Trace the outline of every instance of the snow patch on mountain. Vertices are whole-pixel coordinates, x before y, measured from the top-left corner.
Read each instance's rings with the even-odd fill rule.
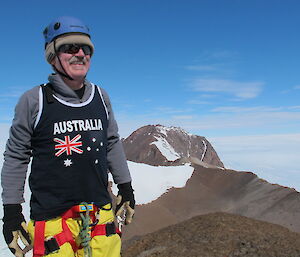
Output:
[[[204,144],[204,149],[203,153],[201,157],[201,161],[203,161],[204,158],[207,151],[207,145],[205,141],[203,140],[202,139],[203,146]]]
[[[170,129],[168,127],[162,126],[157,126],[158,131],[166,136],[167,136],[167,131]]]
[[[168,127],[160,125],[157,125],[157,127],[158,131],[166,136],[167,136],[167,132],[174,131],[174,132],[178,132],[184,134],[188,136],[195,136],[192,134],[187,132],[183,129],[179,127],[173,127],[175,126]]]
[[[145,164],[128,161],[128,165],[131,173],[132,179],[132,184],[135,191],[135,199],[137,204],[146,204],[151,202],[159,197],[163,194],[167,192],[171,187],[179,188],[184,187],[187,181],[191,176],[194,170],[195,169],[187,164],[182,166],[152,166]],[[114,195],[117,195],[118,190],[116,185],[114,183],[112,188]],[[110,178],[111,182],[113,180]]]
[[[164,157],[169,161],[174,161],[181,157],[180,156],[168,142],[165,138],[161,137],[153,136],[158,140],[156,141],[151,143],[150,145],[152,144],[156,145],[156,146]]]

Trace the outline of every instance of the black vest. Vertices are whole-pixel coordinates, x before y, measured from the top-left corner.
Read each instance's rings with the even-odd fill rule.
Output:
[[[65,102],[51,94],[49,85],[42,87],[43,99],[42,110],[32,138],[32,152],[33,156],[29,183],[32,194],[31,197],[31,218],[35,220],[44,220],[53,218],[60,215],[69,208],[84,201],[95,204],[100,207],[112,201],[107,189],[108,184],[107,161],[107,134],[108,120],[106,107],[101,94],[94,84],[91,96],[85,103],[79,104],[72,104]]]

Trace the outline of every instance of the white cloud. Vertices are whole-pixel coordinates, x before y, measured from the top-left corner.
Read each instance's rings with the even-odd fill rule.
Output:
[[[172,116],[173,119],[180,120],[190,120],[194,118],[192,115],[175,115],[177,116]]]
[[[225,106],[227,107],[217,107],[211,110],[213,112],[220,112],[237,113],[254,112],[270,112],[282,110],[282,108],[280,107],[266,107],[262,106],[250,107],[230,106]]]
[[[287,107],[287,109],[292,110],[296,110],[300,109],[300,105],[298,106],[291,106]]]
[[[300,85],[297,85],[292,88],[299,90],[300,89]]]
[[[191,110],[193,109],[189,108],[182,109],[164,106],[159,107],[155,108],[156,111],[159,111],[160,114],[170,114],[185,113],[193,111]]]
[[[9,133],[10,124],[4,123],[0,123],[0,146],[4,144],[6,141],[8,137]]]
[[[213,104],[213,101],[209,101],[209,100],[216,99],[218,96],[215,94],[202,94],[198,95],[194,98],[187,101],[187,104],[204,105],[209,105]]]
[[[187,100],[187,104],[198,105],[208,105],[213,103],[210,102],[197,99],[192,99],[188,101]]]
[[[6,142],[8,138],[9,134],[9,131],[10,125],[4,123],[0,123],[0,170],[1,170],[3,162],[3,153],[5,149]]]
[[[10,112],[10,110],[0,110],[0,118],[1,116],[0,122],[7,122],[11,123],[11,122],[13,119],[13,113]]]
[[[226,59],[235,58],[240,55],[238,53],[238,52],[231,51],[227,50],[219,50],[221,51],[216,51],[210,54],[211,58],[218,59]]]
[[[127,136],[139,127],[150,124],[160,124],[168,126],[178,126],[192,133],[197,133],[202,136],[215,135],[239,135],[243,134],[278,133],[285,131],[294,132],[299,131],[300,121],[300,114],[298,106],[290,107],[270,107],[266,106],[240,107],[228,106],[230,107],[222,107],[214,108],[209,111],[202,112],[201,110],[176,110],[166,108],[161,110],[139,116],[127,115],[118,116],[118,122],[121,135]]]
[[[185,69],[189,70],[202,71],[215,71],[216,69],[217,68],[213,65],[188,65],[190,66],[186,66]]]
[[[161,119],[159,123],[167,125],[172,125],[179,126],[191,132],[200,132],[204,136],[208,134],[224,135],[228,133],[233,134],[244,134],[244,130],[251,134],[260,132],[261,131],[270,131],[270,133],[274,132],[285,131],[284,129],[291,131],[297,131],[300,124],[300,112],[282,112],[260,111],[246,113],[242,112],[220,112],[208,113],[204,115],[196,114],[193,115],[193,119],[181,119],[175,120],[171,117],[168,119]]]
[[[270,182],[294,188],[300,192],[300,161],[299,157],[300,153],[300,136],[299,132],[294,134],[283,134],[263,135],[241,136],[219,137],[214,137],[208,138],[226,167],[238,170],[242,170],[251,171],[260,177]]]
[[[264,85],[264,83],[259,81],[255,82],[243,82],[231,80],[223,79],[207,79],[200,78],[196,79],[192,79],[191,86],[194,91],[199,92],[212,92],[227,93],[232,95],[238,98],[239,99],[248,99],[257,97],[261,92]]]
[[[13,98],[19,98],[27,89],[27,87],[25,86],[7,86],[5,91],[0,93],[0,98],[4,99]],[[31,88],[30,86],[29,88]]]
[[[237,51],[223,50],[217,50],[215,51],[203,51],[199,58],[198,57],[197,61],[211,61],[228,60],[234,60],[238,58],[240,56],[238,52]]]

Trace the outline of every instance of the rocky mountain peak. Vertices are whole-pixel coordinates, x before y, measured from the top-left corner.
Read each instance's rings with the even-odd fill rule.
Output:
[[[224,167],[216,152],[206,138],[201,136],[193,135],[178,127],[168,127],[161,125],[149,125],[139,128],[123,141],[124,149],[128,160],[132,161],[156,166],[167,165],[179,165],[190,162],[202,162],[212,166]]]

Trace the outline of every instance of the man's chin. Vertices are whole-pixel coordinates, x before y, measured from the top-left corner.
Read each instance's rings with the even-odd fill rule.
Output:
[[[70,76],[72,77],[74,81],[84,81],[84,80],[86,76],[86,75],[82,76]]]
[[[69,75],[75,80],[82,80],[86,77],[87,73],[87,72],[84,71],[80,72],[76,71],[78,72],[71,72]]]

